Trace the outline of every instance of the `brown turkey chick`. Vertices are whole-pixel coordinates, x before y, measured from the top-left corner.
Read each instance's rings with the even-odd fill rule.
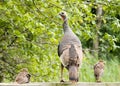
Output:
[[[94,65],[94,77],[95,75],[96,82],[101,82],[100,78],[103,74],[104,72],[104,68],[105,64],[104,61],[100,60],[99,62]]]

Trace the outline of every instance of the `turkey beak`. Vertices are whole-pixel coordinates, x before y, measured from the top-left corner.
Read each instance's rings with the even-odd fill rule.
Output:
[[[59,14],[64,21],[65,18],[60,12]]]

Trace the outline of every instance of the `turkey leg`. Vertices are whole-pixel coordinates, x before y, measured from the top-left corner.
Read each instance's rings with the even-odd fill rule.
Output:
[[[61,81],[59,82],[64,82],[63,77],[63,71],[64,67],[62,63],[61,64]]]

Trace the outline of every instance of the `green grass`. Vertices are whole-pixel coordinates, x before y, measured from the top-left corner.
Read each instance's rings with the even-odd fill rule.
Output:
[[[120,68],[119,61],[117,59],[113,59],[109,60],[104,59],[104,60],[106,64],[105,63],[105,68],[103,76],[101,78],[102,82],[119,82],[120,80]],[[84,55],[86,56],[84,57],[82,66],[80,70],[81,71],[80,74],[80,82],[94,82],[95,81],[93,69],[94,64],[98,62],[99,60],[98,59],[94,57],[89,54],[90,55],[86,54],[88,55]]]
[[[84,56],[81,68],[79,70],[80,75],[79,80],[79,82],[95,82],[93,67],[94,65],[95,64],[99,61],[98,58],[92,56],[91,54],[87,53],[85,54],[84,55]],[[105,63],[105,68],[103,76],[101,78],[102,82],[119,82],[120,80],[120,64],[118,59],[113,59],[109,60],[105,59],[101,59],[104,60],[106,64]],[[57,59],[56,62],[58,64],[56,68],[56,64],[55,66],[53,70],[54,70],[54,73],[53,72],[49,75],[52,77],[48,80],[51,82],[56,82],[54,81],[59,82],[60,80],[60,63],[59,59]],[[67,80],[67,82],[69,78],[68,77],[68,72],[65,68],[64,70],[64,80]],[[54,76],[52,75],[54,74]]]
[[[80,75],[79,78],[79,82],[95,82],[93,67],[94,65],[95,64],[99,61],[98,58],[92,56],[91,54],[87,53],[85,54],[84,55],[84,56],[81,68],[79,70]],[[119,82],[120,80],[120,64],[118,59],[110,59],[112,60],[102,59],[104,60],[106,64],[105,63],[105,68],[103,76],[101,78],[102,82]],[[48,76],[45,81],[55,82],[59,82],[60,80],[60,62],[59,58],[57,58],[54,65],[52,65],[56,67],[53,68],[53,72],[50,72]],[[64,78],[65,82],[67,79],[67,81],[69,80],[68,76],[68,72],[65,68],[64,71]],[[48,71],[47,69],[46,72]],[[44,81],[43,77],[42,78]],[[55,56],[54,58],[56,58]],[[53,61],[53,58],[52,59]],[[59,65],[56,65],[57,64]]]

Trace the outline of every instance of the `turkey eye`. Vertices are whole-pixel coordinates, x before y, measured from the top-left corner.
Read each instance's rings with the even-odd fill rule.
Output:
[[[62,14],[64,14],[63,11]]]

